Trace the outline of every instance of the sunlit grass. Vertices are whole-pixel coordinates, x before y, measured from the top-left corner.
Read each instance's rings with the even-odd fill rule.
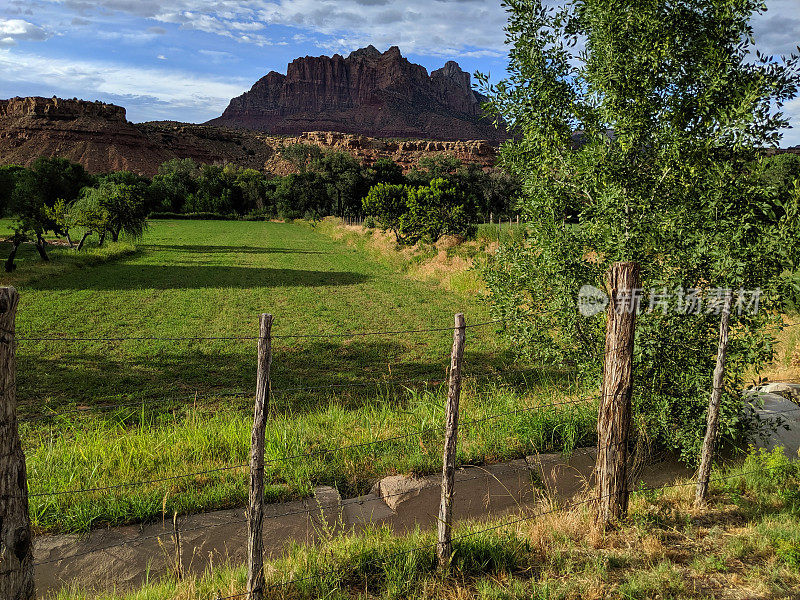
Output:
[[[41,265],[32,247],[24,247],[13,279],[22,294],[17,324],[19,337],[157,338],[140,340],[38,341],[21,339],[18,348],[18,394],[31,493],[42,494],[88,487],[106,487],[247,463],[256,367],[256,342],[251,339],[204,340],[159,338],[251,337],[256,335],[259,312],[275,315],[272,372],[273,395],[266,458],[273,459],[424,430],[422,434],[388,444],[270,465],[270,500],[307,494],[313,485],[336,485],[344,495],[363,493],[372,478],[393,473],[432,472],[441,468],[441,430],[454,312],[465,312],[468,324],[490,320],[486,304],[470,291],[446,291],[435,283],[410,279],[390,261],[335,240],[306,224],[250,222],[155,221],[132,255],[126,242],[79,254],[67,248],[53,248],[51,264]],[[183,513],[242,505],[246,497],[245,469],[232,469],[152,485],[124,487],[84,494],[31,497],[31,512],[37,529],[75,531],[95,526],[156,519],[165,508]],[[462,421],[554,402],[581,391],[566,372],[518,362],[495,325],[467,330]],[[593,407],[532,410],[464,430],[460,459],[474,463],[499,460],[591,442],[594,430]],[[279,336],[440,329],[432,332],[329,338]],[[111,411],[119,403],[132,406]]]

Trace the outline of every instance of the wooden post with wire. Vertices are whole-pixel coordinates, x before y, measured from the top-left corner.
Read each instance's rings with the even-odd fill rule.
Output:
[[[609,299],[607,319],[602,388],[597,427],[598,437],[596,468],[597,490],[597,524],[604,528],[615,523],[625,516],[628,504],[629,492],[627,472],[628,447],[632,408],[634,334],[640,292],[640,266],[634,262],[620,262],[612,264],[607,276]]]
[[[35,595],[33,549],[31,527],[29,514],[26,464],[18,433],[17,422],[15,323],[16,311],[19,301],[19,295],[14,287],[0,287],[0,598],[18,600],[33,600]]]
[[[257,382],[251,443],[248,521],[248,539],[247,543],[248,565],[247,588],[250,600],[263,600],[264,596],[265,579],[263,569],[263,541],[264,489],[265,433],[270,395],[271,337],[273,315],[263,313],[260,317],[260,330],[258,342],[258,355]]]
[[[452,519],[454,488],[455,465],[457,446],[459,404],[461,387],[463,355],[466,333],[465,317],[462,313],[455,314],[452,352],[445,420],[446,421],[440,506],[438,522],[438,533],[437,554],[440,567],[444,569],[448,567],[452,551]]]
[[[698,471],[695,504],[697,508],[705,506],[711,468],[713,460],[713,454],[718,430],[719,408],[724,381],[726,352],[728,343],[729,323],[732,300],[732,292],[728,289],[725,295],[720,322],[719,339],[716,364],[713,377],[713,388],[710,398],[707,419],[707,428],[702,449],[700,464]]]

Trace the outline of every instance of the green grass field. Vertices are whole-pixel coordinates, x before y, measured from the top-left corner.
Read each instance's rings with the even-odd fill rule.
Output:
[[[42,265],[31,245],[21,249],[18,271],[2,280],[17,286],[21,295],[17,324],[18,337],[98,337],[108,341],[19,341],[18,390],[21,433],[27,456],[33,521],[39,530],[83,530],[96,525],[153,519],[165,510],[194,511],[240,505],[246,500],[245,468],[222,470],[194,477],[88,493],[47,496],[77,488],[106,487],[247,463],[256,365],[255,340],[112,340],[121,337],[232,337],[257,335],[258,313],[269,312],[275,316],[272,373],[273,398],[267,436],[267,460],[425,430],[421,434],[379,445],[268,465],[271,499],[308,493],[313,484],[333,484],[346,494],[362,492],[373,477],[398,472],[431,472],[441,468],[441,427],[454,312],[464,311],[470,324],[489,320],[487,307],[476,298],[447,292],[434,285],[410,280],[390,265],[320,233],[309,225],[255,222],[156,221],[136,249],[124,242],[79,254],[67,248],[52,248],[50,265]],[[462,420],[559,401],[572,392],[567,374],[516,363],[495,324],[468,330]],[[464,428],[460,459],[478,463],[592,441],[595,412],[590,403],[577,408],[535,410]],[[438,332],[322,338],[282,338],[278,336],[429,329],[446,328]],[[327,389],[279,392],[286,388],[323,387]],[[0,242],[0,253],[7,254],[9,244]]]

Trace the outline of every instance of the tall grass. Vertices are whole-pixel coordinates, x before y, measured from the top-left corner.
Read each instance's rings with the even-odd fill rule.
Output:
[[[27,452],[33,525],[40,530],[83,531],[101,524],[119,524],[156,519],[165,510],[183,513],[242,505],[247,499],[246,468],[226,468],[248,463],[251,420],[249,401],[242,399],[203,406],[188,405],[171,412],[154,413],[145,409],[120,411],[99,418],[57,418],[49,428],[22,428],[29,448]],[[316,409],[300,413],[284,412],[272,415],[266,431],[266,479],[271,485],[266,494],[272,500],[308,495],[315,485],[335,485],[345,497],[364,494],[376,477],[400,473],[428,474],[440,471],[446,385],[419,389],[383,385],[376,393],[375,401],[353,410],[335,396]],[[489,463],[523,456],[536,452],[565,451],[593,441],[596,406],[591,402],[555,407],[546,395],[493,386],[478,387],[474,380],[466,382],[462,398],[459,463]],[[59,494],[73,489],[100,488],[213,469],[225,470],[165,482],[76,494]]]

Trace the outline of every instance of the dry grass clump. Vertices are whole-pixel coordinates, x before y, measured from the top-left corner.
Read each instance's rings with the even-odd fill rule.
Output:
[[[388,261],[414,279],[436,283],[445,289],[473,295],[485,293],[486,288],[476,268],[477,262],[481,257],[490,256],[498,250],[499,243],[495,240],[482,237],[475,240],[466,240],[460,236],[450,235],[443,236],[434,244],[419,243],[412,245],[400,245],[392,232],[383,232],[378,229],[369,229],[363,226],[343,224],[339,219],[327,218],[316,226],[332,238],[360,248],[384,260]]]

